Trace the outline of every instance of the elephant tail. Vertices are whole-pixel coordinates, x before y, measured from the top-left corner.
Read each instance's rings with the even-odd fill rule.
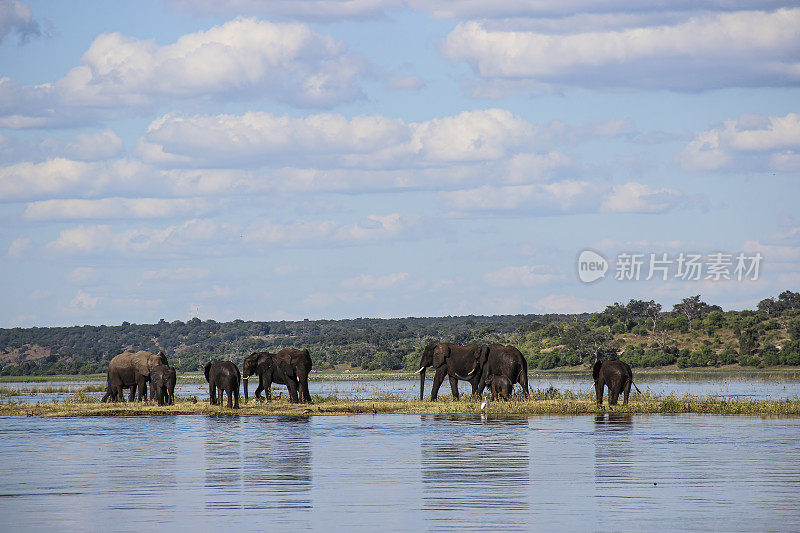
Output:
[[[641,394],[641,392],[633,381],[631,381],[631,383],[637,392]]]

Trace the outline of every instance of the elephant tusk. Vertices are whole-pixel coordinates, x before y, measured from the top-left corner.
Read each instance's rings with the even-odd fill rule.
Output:
[[[421,367],[419,370],[415,371],[415,374],[419,374],[420,373],[424,370],[425,370],[425,367]]]

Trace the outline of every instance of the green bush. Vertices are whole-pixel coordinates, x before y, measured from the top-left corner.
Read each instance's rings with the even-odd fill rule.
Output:
[[[739,356],[739,365],[745,367],[755,367],[760,366],[761,362],[760,358],[748,354],[744,354]]]
[[[721,364],[726,365],[734,364],[737,360],[737,352],[730,348],[729,348],[722,351],[719,355],[719,360]]]
[[[763,358],[763,361],[766,366],[775,366],[785,364],[780,352],[774,345],[768,345],[761,349],[760,353]]]

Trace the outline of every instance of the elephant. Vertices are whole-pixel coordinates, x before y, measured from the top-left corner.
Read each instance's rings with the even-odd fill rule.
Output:
[[[238,368],[233,362],[227,361],[215,361],[206,364],[204,370],[205,377],[209,384],[210,401],[211,405],[222,405],[223,396],[226,392],[228,398],[227,407],[239,409],[239,395],[240,373]]]
[[[505,376],[501,374],[489,374],[485,379],[484,384],[491,390],[492,400],[496,400],[500,398],[507,401],[511,399],[513,388],[513,383]]]
[[[638,392],[641,392],[633,382],[632,370],[628,364],[622,361],[616,360],[596,361],[593,367],[593,375],[598,407],[602,406],[604,387],[607,386],[609,390],[609,405],[616,405],[620,392],[624,392],[623,405],[627,405],[629,397],[631,385],[633,385]]]
[[[176,383],[176,372],[174,368],[166,365],[156,365],[151,372],[151,401],[156,400],[159,406],[166,405],[174,405],[174,391]]]
[[[133,402],[138,389],[138,400],[143,401],[147,399],[147,383],[150,379],[150,374],[153,368],[159,364],[168,365],[167,359],[164,353],[160,351],[157,355],[147,351],[132,352],[126,351],[116,356],[110,361],[107,373],[107,385],[106,392],[101,401],[123,401],[123,388],[131,388],[129,401]]]
[[[489,347],[485,345],[472,345],[460,346],[449,343],[441,342],[427,345],[424,349],[420,362],[420,368],[415,372],[420,374],[420,400],[424,399],[424,387],[426,367],[433,366],[435,372],[431,395],[431,400],[435,401],[438,396],[438,391],[445,377],[448,376],[454,400],[459,399],[458,380],[468,381],[472,387],[472,394],[477,397],[479,384],[482,376],[483,367],[488,357]]]
[[[243,364],[243,374],[245,399],[248,400],[248,378],[252,375],[259,375],[259,384],[254,394],[257,399],[261,399],[260,392],[264,390],[268,400],[270,396],[270,389],[273,382],[286,385],[289,391],[290,402],[297,403],[301,401],[311,403],[311,398],[308,386],[308,376],[312,366],[312,362],[309,351],[305,349],[284,348],[276,353],[262,352],[255,352],[246,358]]]
[[[527,362],[523,355],[516,347],[508,345],[492,344],[489,348],[488,356],[483,368],[483,372],[478,387],[478,394],[482,395],[485,387],[488,386],[487,380],[491,375],[495,378],[499,375],[504,376],[511,384],[512,391],[514,383],[519,383],[522,388],[523,394],[526,399],[529,395],[528,386]]]

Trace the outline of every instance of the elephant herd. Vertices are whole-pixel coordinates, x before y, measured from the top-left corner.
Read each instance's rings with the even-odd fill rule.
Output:
[[[458,380],[467,381],[471,384],[473,396],[481,396],[488,387],[493,399],[510,400],[515,383],[521,386],[524,397],[528,398],[528,373],[526,359],[516,347],[497,344],[461,346],[446,342],[428,344],[423,350],[419,369],[415,372],[420,374],[420,401],[424,398],[426,368],[432,367],[434,374],[430,400],[435,401],[445,377],[449,380],[454,400],[459,398]],[[311,402],[307,379],[313,365],[308,349],[285,348],[275,353],[255,352],[244,359],[241,374],[235,363],[228,361],[216,361],[205,364],[204,373],[209,386],[210,404],[222,405],[223,395],[227,394],[227,408],[239,408],[239,384],[243,384],[245,400],[248,400],[248,378],[258,376],[258,386],[254,392],[256,399],[261,400],[261,391],[269,401],[272,383],[287,385],[291,403]],[[138,401],[147,400],[147,382],[151,383],[150,400],[162,405],[174,403],[175,369],[169,366],[163,351],[156,354],[145,351],[120,353],[111,360],[107,374],[107,389],[101,401],[124,401],[123,389],[130,388],[129,402],[133,402],[138,391]],[[598,406],[602,405],[604,387],[609,387],[609,405],[616,405],[620,393],[624,394],[623,404],[627,404],[631,386],[635,386],[630,366],[619,360],[595,361],[593,375]]]
[[[312,366],[309,350],[286,348],[275,353],[265,352],[254,352],[243,361],[243,377],[236,364],[230,361],[220,361],[208,362],[204,368],[204,374],[209,386],[210,404],[221,405],[225,394],[227,394],[227,407],[239,408],[239,385],[243,382],[245,399],[248,399],[248,377],[258,375],[259,384],[254,394],[261,401],[260,392],[264,391],[268,400],[272,383],[285,384],[289,391],[290,402],[312,402],[308,387],[308,376]],[[123,389],[130,388],[129,402],[137,400],[142,401],[147,399],[147,382],[151,384],[150,401],[157,401],[158,405],[173,404],[176,379],[175,369],[170,367],[163,352],[156,354],[146,351],[120,353],[111,360],[107,373],[107,387],[101,402],[124,401]]]

